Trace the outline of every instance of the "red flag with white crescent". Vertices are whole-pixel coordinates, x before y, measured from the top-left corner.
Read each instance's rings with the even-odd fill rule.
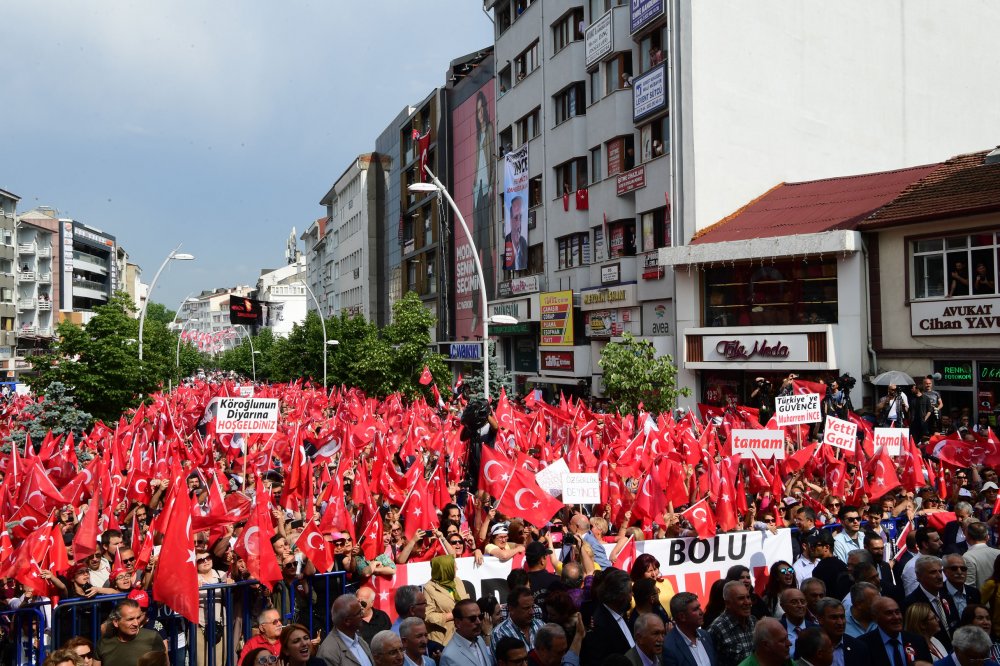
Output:
[[[706,539],[710,538],[716,534],[716,520],[713,514],[710,504],[706,498],[690,506],[688,509],[681,513],[681,517],[688,521],[701,539]]]
[[[300,535],[296,541],[296,546],[313,564],[319,572],[324,573],[329,572],[334,563],[333,555],[330,545],[316,527],[315,523],[309,522],[306,528]]]

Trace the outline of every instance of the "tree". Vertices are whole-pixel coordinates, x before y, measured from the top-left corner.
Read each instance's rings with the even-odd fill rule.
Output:
[[[671,357],[667,355],[657,357],[653,344],[648,340],[637,340],[629,333],[625,333],[621,341],[611,342],[603,348],[599,364],[603,371],[604,392],[613,402],[620,413],[638,413],[640,403],[646,411],[657,413],[669,411],[676,407],[677,396],[691,394],[688,388],[676,390],[676,368]]]
[[[256,369],[256,377],[258,381],[268,381],[272,380],[271,371],[271,362],[277,342],[271,328],[262,328],[252,339],[252,350],[251,339],[244,337],[239,346],[227,350],[218,357],[217,365],[221,370],[234,371],[245,377],[252,378]],[[257,352],[252,358],[252,352]]]
[[[149,302],[146,307],[146,315],[145,319],[147,324],[151,321],[156,321],[166,325],[172,324],[176,315],[175,311],[169,309],[163,304],[155,302]]]
[[[496,399],[502,387],[508,396],[512,396],[514,391],[513,375],[507,368],[501,367],[497,358],[495,349],[496,343],[491,341],[489,345],[490,351],[489,361],[490,391],[491,399]],[[463,381],[465,385],[465,396],[470,397],[483,397],[483,379],[481,370],[463,377]]]
[[[55,436],[65,435],[72,433],[76,438],[82,437],[93,422],[93,416],[75,407],[75,398],[67,393],[67,387],[60,382],[52,382],[48,387],[42,399],[30,404],[19,414],[17,425],[21,427],[11,432],[10,439],[23,453],[26,436],[30,436],[33,443],[37,446],[50,431]]]

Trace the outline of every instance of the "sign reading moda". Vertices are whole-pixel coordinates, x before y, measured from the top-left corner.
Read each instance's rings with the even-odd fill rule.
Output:
[[[543,292],[539,296],[541,346],[572,346],[574,341],[573,328],[573,294],[571,290],[555,292]]]
[[[276,433],[279,408],[279,399],[263,398],[215,398],[211,401],[216,405],[218,411],[215,422],[215,432],[221,434],[244,433]]]
[[[705,361],[764,361],[803,362],[808,361],[808,336],[804,334],[788,334],[778,337],[758,335],[703,336],[703,352]]]
[[[529,168],[528,163],[528,146],[526,142],[519,150],[507,153],[504,157],[505,168],[504,187],[504,269],[512,271],[526,270],[528,266],[528,241],[526,221],[527,221]]]

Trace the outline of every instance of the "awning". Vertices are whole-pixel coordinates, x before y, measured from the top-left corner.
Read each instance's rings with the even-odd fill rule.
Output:
[[[588,378],[582,377],[565,377],[543,376],[531,376],[526,379],[526,382],[538,384],[553,384],[574,385],[579,386],[581,381],[585,383],[588,381]]]
[[[852,253],[861,250],[861,236],[859,232],[846,230],[837,230],[824,232],[781,237],[770,237],[747,240],[724,241],[715,243],[705,243],[663,248],[659,250],[658,262],[659,266],[669,266],[708,265],[721,262],[772,259],[776,257],[787,257],[828,254]]]

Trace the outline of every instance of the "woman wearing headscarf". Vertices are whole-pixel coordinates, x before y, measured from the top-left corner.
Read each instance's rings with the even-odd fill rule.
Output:
[[[453,555],[443,555],[431,560],[432,579],[423,587],[427,603],[425,622],[428,633],[428,639],[446,646],[454,632],[453,609],[458,601],[469,598],[462,581],[457,577],[455,559]]]

